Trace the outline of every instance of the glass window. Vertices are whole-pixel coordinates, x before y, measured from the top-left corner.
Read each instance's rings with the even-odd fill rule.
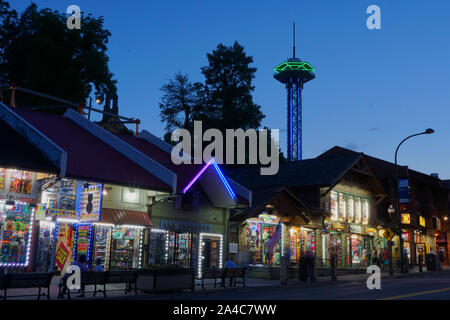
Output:
[[[151,231],[150,234],[149,257],[149,265],[164,265],[166,262],[166,243],[168,235],[166,232],[155,232]]]
[[[366,198],[362,198],[362,223],[364,224],[368,224],[369,212],[369,206],[368,199]]]
[[[347,210],[346,202],[346,198],[345,194],[341,193],[339,193],[339,219],[346,219],[346,213],[347,215],[346,208]]]
[[[17,204],[12,208],[6,210],[1,231],[0,244],[0,265],[10,263],[16,263],[24,265],[28,264],[27,257],[27,251],[30,239],[29,238],[32,221],[32,208],[25,204]]]
[[[355,196],[349,195],[347,197],[347,220],[349,221],[353,221],[355,220],[354,213],[354,197]]]
[[[330,204],[331,219],[333,220],[337,220],[338,218],[338,193],[334,191],[332,191],[331,194],[331,201],[330,199],[331,205]]]
[[[361,221],[361,198],[359,197],[355,197],[355,223],[360,223]]]

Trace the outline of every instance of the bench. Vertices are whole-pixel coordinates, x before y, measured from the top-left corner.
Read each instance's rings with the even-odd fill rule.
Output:
[[[41,296],[47,296],[48,301],[50,298],[50,289],[53,273],[25,273],[23,274],[12,274],[0,275],[0,289],[3,290],[3,299],[6,300],[8,295],[7,294],[8,289],[19,289],[38,288],[38,294],[23,295],[9,296],[12,297],[17,297],[36,296],[39,301]],[[47,289],[47,293],[41,293],[42,288]]]
[[[247,267],[242,267],[244,268],[226,268],[222,279],[222,284],[224,288],[226,279],[230,279],[231,280],[230,285],[234,286],[235,288],[237,281],[235,281],[239,278],[243,280],[242,281],[243,287],[246,287],[245,280],[245,276]]]
[[[199,278],[201,281],[201,286],[204,291],[205,289],[204,284],[204,280],[209,279],[214,279],[214,288],[216,287],[217,283],[217,279],[222,279],[223,282],[223,278],[225,271],[225,269],[209,268],[202,273],[202,274],[201,278]]]
[[[205,270],[202,275],[202,276],[198,279],[202,281],[201,285],[203,290],[205,290],[204,284],[204,280],[209,279],[214,279],[214,287],[218,286],[217,285],[217,279],[221,279],[221,285],[225,288],[226,279],[230,279],[230,285],[235,287],[237,282],[236,279],[240,278],[242,279],[242,283],[244,287],[246,286],[245,281],[245,276],[247,267],[243,268],[227,268],[223,269],[211,268]]]
[[[137,295],[136,285],[137,275],[137,270],[126,270],[124,271],[107,271],[101,272],[89,271],[85,271],[81,272],[81,277],[80,281],[82,296],[86,293],[93,293],[93,297],[99,292],[103,293],[104,298],[107,298],[107,294],[106,284],[117,284],[122,283],[126,284],[125,293],[131,292],[131,285],[134,284],[134,290]],[[63,298],[66,292],[69,300],[71,291],[66,286],[65,292],[61,292],[61,291],[66,285],[67,276],[64,276],[61,280],[60,287],[60,291],[58,296]],[[88,285],[94,285],[94,291],[90,291],[86,292],[84,288]],[[103,289],[98,289],[97,285],[98,286],[103,286]],[[117,290],[108,290],[111,291],[119,291]]]

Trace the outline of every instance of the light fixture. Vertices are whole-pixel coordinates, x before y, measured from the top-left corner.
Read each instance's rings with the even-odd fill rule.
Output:
[[[435,132],[433,129],[429,128],[425,130],[424,133],[427,134],[431,134]]]
[[[447,215],[446,217],[445,215],[443,219],[445,220],[443,221],[445,221],[449,220],[448,219]]]
[[[391,215],[395,213],[395,209],[392,204],[391,204],[388,209],[389,216],[390,215]]]

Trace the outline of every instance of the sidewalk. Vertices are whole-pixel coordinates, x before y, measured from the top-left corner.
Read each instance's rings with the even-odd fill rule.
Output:
[[[316,283],[304,282],[292,279],[288,280],[287,287],[313,287],[352,282],[366,282],[370,274],[365,273],[359,274],[337,275],[337,281],[331,281],[331,275],[318,277]],[[141,298],[146,296],[151,297],[158,297],[163,299],[169,297],[164,294],[155,294],[139,292],[138,297],[133,293],[124,294],[125,284],[111,284],[107,286],[107,297],[113,299],[126,299]],[[409,273],[401,274],[398,270],[394,270],[394,275],[390,277],[388,272],[381,272],[381,278],[398,278],[411,277],[423,275],[431,275],[439,273],[450,273],[450,267],[442,267],[442,271],[437,271],[427,272],[425,267],[424,272],[420,273],[418,268],[409,269]],[[257,278],[246,278],[246,288],[271,287],[280,286],[280,280],[272,280]],[[218,285],[215,289],[213,280],[205,283],[205,291],[197,284],[195,288],[195,292],[214,292],[226,290],[234,291],[243,288],[242,284],[238,283],[235,287],[229,287],[229,282],[225,283],[228,287],[224,288]],[[93,286],[87,286],[86,291],[86,297],[82,298],[76,297],[80,294],[75,291],[71,294],[72,300],[103,299],[103,293],[98,293],[96,297],[93,297]],[[37,294],[38,290],[36,287],[32,289],[12,289],[8,290],[8,296],[21,295]],[[52,278],[52,284],[50,290],[50,296],[51,300],[57,300],[58,290],[58,286],[60,278],[58,275]],[[8,300],[33,300],[37,298],[35,295],[28,297],[8,297]],[[47,300],[47,297],[41,297],[41,300]],[[189,294],[190,290],[184,290],[184,292]],[[111,290],[119,290],[117,291],[109,291]]]

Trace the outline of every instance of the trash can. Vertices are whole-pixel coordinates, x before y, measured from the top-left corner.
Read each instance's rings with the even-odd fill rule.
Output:
[[[426,255],[426,263],[427,271],[436,271],[436,258],[434,254],[430,253]]]

